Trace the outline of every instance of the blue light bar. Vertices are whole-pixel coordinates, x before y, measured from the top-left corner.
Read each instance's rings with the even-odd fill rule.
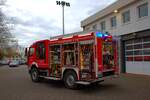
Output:
[[[108,35],[109,34],[104,34],[104,37],[107,37]]]
[[[99,37],[103,38],[101,37],[103,37],[103,33],[99,32],[96,32],[96,36]]]

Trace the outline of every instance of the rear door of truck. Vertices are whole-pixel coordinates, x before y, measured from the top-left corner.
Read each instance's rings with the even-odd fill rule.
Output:
[[[115,74],[116,68],[115,70],[116,66],[115,63],[116,63],[114,59],[115,59],[115,49],[113,45],[112,38],[112,36],[108,35],[106,35],[106,36],[102,34],[101,37],[96,37],[96,43],[97,41],[96,46],[96,50],[97,48],[96,53],[97,58],[96,56],[97,63],[96,61],[97,77],[101,78],[99,77],[102,77],[111,76]],[[100,32],[99,34],[101,34]]]

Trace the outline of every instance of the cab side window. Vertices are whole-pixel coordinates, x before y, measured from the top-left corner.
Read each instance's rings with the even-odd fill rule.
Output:
[[[45,59],[45,45],[42,41],[41,43],[37,43],[37,46],[36,55],[38,59]]]
[[[32,56],[34,53],[34,48],[29,48],[29,56]]]

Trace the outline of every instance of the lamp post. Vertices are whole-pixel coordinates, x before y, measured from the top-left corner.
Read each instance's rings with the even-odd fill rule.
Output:
[[[65,34],[65,30],[64,21],[64,6],[70,7],[70,3],[63,1],[56,1],[57,6],[58,5],[61,5],[62,7],[62,26],[63,30],[62,28],[63,32],[63,36]]]

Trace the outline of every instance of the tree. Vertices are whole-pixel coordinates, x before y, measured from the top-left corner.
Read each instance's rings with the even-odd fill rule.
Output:
[[[17,41],[16,41],[10,31],[11,26],[10,28],[9,25],[10,24],[8,19],[6,15],[3,13],[2,8],[0,8],[0,49],[1,47],[0,52],[0,59],[2,59],[4,57],[10,57],[10,56],[14,54],[11,53],[11,55],[10,54],[9,52],[14,52],[16,50],[12,51],[9,50],[14,50],[10,48],[18,47],[15,45],[18,45]],[[6,6],[5,5],[6,0],[0,0],[0,7],[2,6]]]

